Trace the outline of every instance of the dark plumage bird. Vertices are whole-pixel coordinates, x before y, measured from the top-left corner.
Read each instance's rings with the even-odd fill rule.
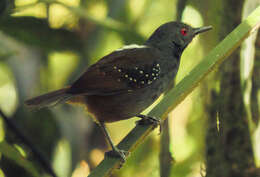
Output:
[[[135,116],[139,117],[146,122],[151,122],[156,123],[157,119],[140,114],[143,110],[149,106],[163,93],[167,90],[171,82],[175,77],[179,68],[180,60],[183,51],[197,34],[210,30],[211,27],[192,28],[191,26],[178,22],[170,22],[160,26],[149,38],[144,45],[131,45],[115,51],[103,57],[99,61],[88,68],[71,86],[33,98],[26,101],[27,105],[34,108],[41,108],[59,104],[65,102],[76,103],[80,103],[86,106],[88,111],[93,117],[96,122],[100,125],[112,148],[111,155],[116,155],[120,157],[124,160],[125,156],[124,152],[115,147],[105,127],[104,123],[128,119]]]

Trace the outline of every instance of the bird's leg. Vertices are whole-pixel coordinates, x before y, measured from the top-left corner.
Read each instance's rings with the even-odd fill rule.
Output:
[[[135,117],[138,117],[142,119],[138,121],[137,120],[136,124],[141,125],[153,125],[154,127],[154,128],[158,126],[160,127],[160,134],[162,130],[162,123],[160,119],[153,117],[145,115],[140,114]]]
[[[126,160],[126,155],[128,155],[128,152],[127,151],[121,150],[116,147],[112,141],[112,140],[103,122],[102,123],[101,121],[100,126],[104,134],[110,145],[112,149],[112,151],[110,151],[106,152],[106,155],[112,157],[121,158],[122,162],[124,163]]]

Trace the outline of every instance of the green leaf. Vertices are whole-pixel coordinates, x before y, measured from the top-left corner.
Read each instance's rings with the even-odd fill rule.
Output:
[[[260,7],[259,7],[251,13],[251,15],[247,18],[232,32],[210,52],[208,56],[207,56],[173,89],[166,95],[163,99],[149,114],[149,116],[158,117],[162,117],[162,120],[166,119],[168,113],[174,109],[179,103],[185,99],[187,95],[193,91],[203,79],[217,67],[240,45],[242,41],[252,33],[259,28],[260,22]],[[118,147],[121,149],[132,151],[150,134],[153,129],[153,126],[137,126],[119,143]],[[102,177],[109,176],[119,165],[121,160],[113,158],[105,157],[105,159],[92,171],[88,177]]]
[[[12,146],[7,143],[8,142],[2,141],[0,143],[0,151],[2,154],[2,155],[16,163],[16,164],[20,166],[29,172],[32,176],[36,177],[40,177],[41,176],[36,169],[34,165],[19,153],[19,151]]]

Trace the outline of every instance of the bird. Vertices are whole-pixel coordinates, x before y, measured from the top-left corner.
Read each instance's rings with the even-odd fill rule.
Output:
[[[82,75],[72,84],[64,88],[41,95],[34,98],[29,99],[24,103],[29,107],[38,109],[57,105],[63,103],[81,104],[86,107],[87,111],[95,121],[101,128],[112,149],[107,154],[113,157],[118,157],[125,162],[127,152],[115,146],[106,128],[105,123],[113,122],[128,119],[134,117],[141,117],[140,124],[160,124],[160,119],[141,114],[141,112],[151,105],[159,96],[166,92],[169,88],[177,73],[180,63],[181,56],[184,50],[196,35],[197,35],[213,28],[209,26],[194,28],[187,24],[180,22],[171,21],[161,25],[150,36],[143,45],[132,44],[116,50],[109,54],[103,57],[94,64],[88,67]]]

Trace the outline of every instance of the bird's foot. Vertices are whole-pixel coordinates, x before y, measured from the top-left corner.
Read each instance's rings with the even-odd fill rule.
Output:
[[[162,131],[162,123],[160,119],[153,117],[145,115],[141,115],[141,114],[136,117],[138,117],[142,118],[141,120],[137,121],[136,120],[136,124],[141,125],[153,125],[154,127],[155,129],[158,125],[160,129],[159,130],[160,134]]]
[[[123,164],[124,164],[126,160],[126,156],[130,155],[129,154],[129,153],[130,152],[126,151],[116,148],[114,148],[114,149],[105,153],[105,156],[113,158],[120,158],[120,164],[119,168],[121,168]]]

